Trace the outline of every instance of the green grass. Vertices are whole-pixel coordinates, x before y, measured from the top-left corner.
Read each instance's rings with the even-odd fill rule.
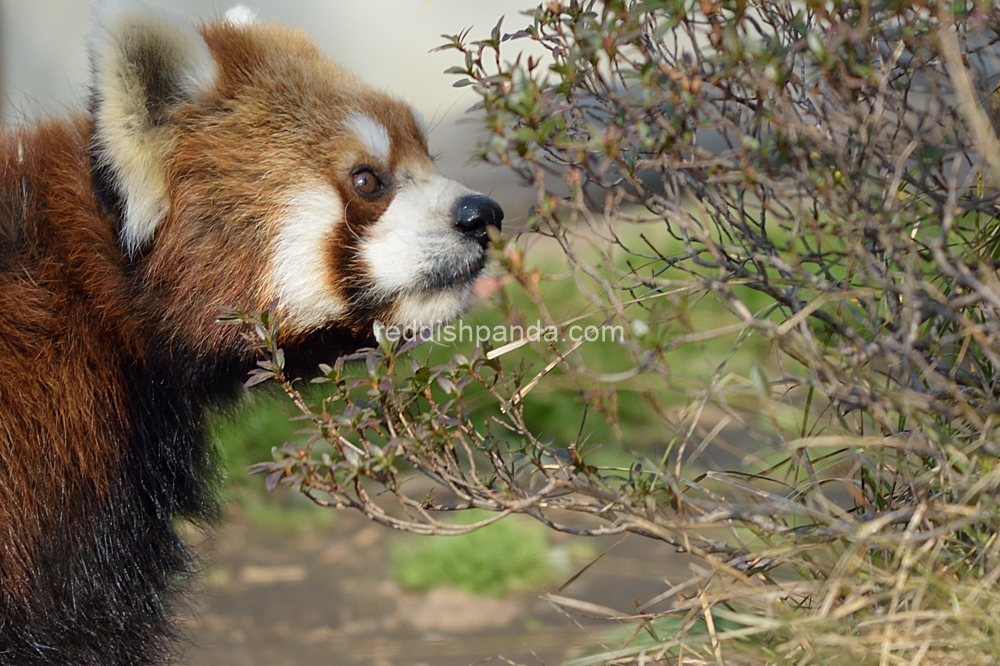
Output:
[[[556,580],[561,572],[551,563],[549,534],[545,527],[521,516],[511,516],[494,524],[471,533],[453,537],[401,537],[394,543],[392,551],[395,578],[403,587],[413,590],[422,590],[441,585],[452,585],[476,595],[501,596],[513,590],[531,589]],[[484,514],[475,513],[463,516],[465,522],[483,518]]]
[[[271,448],[297,439],[296,430],[302,426],[288,420],[299,412],[284,395],[268,387],[260,387],[252,391],[234,408],[226,412],[212,412],[207,419],[212,441],[219,449],[226,472],[226,483],[244,487],[250,484],[256,486],[260,484],[248,475],[247,468],[254,463],[271,459]]]
[[[267,529],[282,530],[328,526],[336,520],[336,512],[318,510],[304,495],[282,488],[270,493],[265,492],[261,477],[251,477],[247,471],[251,464],[271,459],[271,449],[287,442],[304,441],[305,437],[296,432],[303,424],[289,420],[298,414],[297,409],[283,394],[271,387],[257,387],[233,408],[225,412],[209,413],[208,424],[212,441],[219,451],[224,470],[223,499],[228,504],[237,504],[256,525]]]

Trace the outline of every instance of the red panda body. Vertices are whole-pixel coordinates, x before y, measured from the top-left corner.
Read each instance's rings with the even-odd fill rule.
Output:
[[[248,20],[243,10],[195,29],[143,8],[117,8],[101,18],[91,45],[94,80],[90,113],[9,132],[0,139],[0,664],[130,665],[164,663],[173,656],[170,605],[193,560],[171,524],[179,517],[205,522],[215,515],[213,459],[202,424],[206,407],[234,399],[255,359],[236,329],[214,323],[225,305],[259,311],[277,299],[285,324],[282,343],[290,360],[306,367],[367,342],[374,321],[429,327],[459,315],[469,303],[472,282],[483,269],[488,226],[500,227],[502,213],[494,202],[435,174],[419,121],[407,105],[365,86],[325,58],[301,33]]]

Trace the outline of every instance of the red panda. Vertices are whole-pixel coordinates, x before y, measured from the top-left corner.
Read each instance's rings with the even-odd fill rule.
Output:
[[[212,490],[215,471],[202,417],[206,407],[235,399],[256,358],[236,328],[216,325],[223,306],[260,311],[276,300],[283,316],[282,344],[289,360],[304,368],[369,342],[374,321],[401,326],[432,326],[460,315],[469,306],[473,283],[484,269],[490,227],[500,229],[503,213],[494,201],[436,173],[419,116],[407,104],[368,87],[325,57],[301,32],[255,21],[243,8],[196,27],[139,6],[113,5],[99,11],[91,43],[92,89],[88,112],[6,132],[0,138],[0,663],[10,665],[134,665],[163,663],[174,658],[172,608],[193,558],[172,528],[175,519],[210,520],[217,510]]]

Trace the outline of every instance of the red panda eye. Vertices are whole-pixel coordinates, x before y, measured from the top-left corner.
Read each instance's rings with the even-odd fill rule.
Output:
[[[363,169],[353,173],[353,185],[355,190],[364,197],[369,197],[377,194],[382,190],[383,184],[373,171],[367,169]]]

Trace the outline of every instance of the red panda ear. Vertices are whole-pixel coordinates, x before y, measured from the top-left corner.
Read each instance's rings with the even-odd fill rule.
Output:
[[[134,253],[150,240],[167,212],[169,201],[164,161],[168,147],[172,117],[176,108],[210,91],[215,82],[216,66],[210,50],[195,27],[141,5],[102,3],[97,12],[97,25],[90,41],[91,64],[93,72],[92,95],[96,155],[100,166],[111,171],[114,186],[124,205],[121,233],[124,246],[129,253]]]

